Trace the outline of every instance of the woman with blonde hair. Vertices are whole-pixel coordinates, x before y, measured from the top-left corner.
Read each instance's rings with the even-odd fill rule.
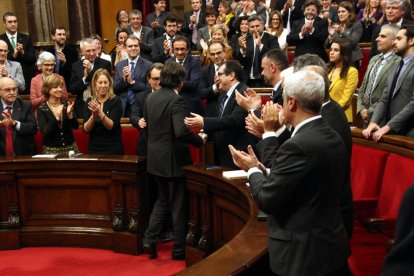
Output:
[[[216,20],[216,24],[224,24],[228,27],[228,31],[227,33],[229,40],[231,37],[235,32],[235,30],[233,26],[233,22],[235,18],[235,13],[234,15],[233,10],[229,1],[224,0],[220,2],[218,10],[219,14]]]
[[[78,122],[74,114],[74,101],[70,102],[63,101],[62,97],[63,95],[64,80],[52,74],[45,77],[43,81],[42,92],[46,101],[39,105],[37,116],[38,116],[38,120],[39,130],[43,136],[43,154],[67,154],[71,151],[77,153],[78,149],[74,139],[73,129],[78,129]]]
[[[363,29],[363,33],[360,42],[372,42],[372,37],[373,31],[376,27],[376,26],[380,25],[379,22],[383,15],[382,8],[380,4],[380,0],[367,0],[365,7],[360,10],[357,16],[357,20],[362,24]]]
[[[228,45],[227,35],[228,29],[226,25],[224,24],[218,24],[214,25],[211,31],[211,37],[209,43],[214,42],[219,42],[224,44],[225,46],[226,60],[232,59],[233,57],[232,53],[233,53],[232,47]],[[212,63],[211,58],[209,54],[208,47],[209,44],[203,40],[200,40],[200,45],[202,46],[203,50],[201,55],[200,56],[200,60],[202,64],[203,65],[207,65]]]
[[[286,53],[287,53],[287,48],[288,46],[286,40],[287,36],[290,32],[285,28],[283,26],[283,17],[280,11],[275,10],[270,13],[269,18],[268,26],[266,30],[268,33],[277,37],[280,49]]]
[[[122,104],[119,98],[114,94],[113,87],[113,81],[107,70],[103,69],[98,69],[93,76],[91,84],[92,99],[88,101],[84,111],[84,131],[90,134],[88,148],[88,153],[98,154],[119,155],[123,155],[123,146],[121,136],[121,129],[120,120],[122,116]]]

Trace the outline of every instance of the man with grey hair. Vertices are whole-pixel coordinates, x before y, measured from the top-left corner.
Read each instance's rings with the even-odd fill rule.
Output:
[[[233,146],[229,146],[235,164],[247,172],[252,195],[259,209],[268,214],[269,242],[269,258],[272,271],[278,275],[349,275],[347,260],[350,252],[348,240],[340,215],[338,193],[345,174],[346,162],[346,151],[342,139],[321,119],[320,112],[325,92],[325,84],[323,79],[318,73],[303,70],[286,77],[284,82],[283,109],[270,102],[265,105],[263,115],[266,140],[276,146],[277,152],[269,173],[257,158],[250,145],[247,153],[236,150]],[[290,139],[281,144],[276,137],[284,124],[283,118],[295,128]]]
[[[0,40],[0,78],[7,77],[12,78],[17,84],[20,92],[24,91],[25,87],[25,82],[23,74],[22,68],[19,62],[7,60],[8,50],[9,52],[7,43],[3,40]]]
[[[149,27],[142,25],[143,16],[141,11],[137,9],[134,9],[129,12],[130,25],[128,29],[131,35],[132,34],[138,38],[140,42],[139,46],[141,50],[140,55],[144,58],[150,61],[152,60],[151,55],[152,49],[152,45],[154,41],[154,31]]]
[[[359,90],[357,102],[357,109],[356,113],[362,120],[364,129],[366,128],[374,112],[376,106],[387,84],[388,71],[400,61],[400,58],[394,52],[393,42],[398,32],[399,27],[395,25],[388,24],[381,26],[381,30],[376,40],[378,49],[380,53],[372,58],[369,63],[364,79]]]
[[[70,92],[76,94],[77,96],[75,104],[75,113],[78,118],[83,118],[83,115],[85,102],[91,95],[91,90],[90,83],[95,72],[97,70],[101,68],[106,69],[110,74],[111,70],[111,63],[97,56],[97,51],[95,41],[89,38],[85,38],[81,40],[80,45],[81,53],[84,57],[84,59],[78,61],[73,64],[72,69],[70,84]]]
[[[385,13],[386,19],[382,25],[376,27],[373,32],[372,39],[371,49],[370,54],[370,59],[374,57],[375,55],[379,54],[377,46],[377,42],[376,40],[380,33],[382,26],[388,24],[392,24],[400,27],[403,25],[413,25],[413,22],[411,20],[404,18],[404,14],[408,7],[407,0],[386,0],[386,6]]]

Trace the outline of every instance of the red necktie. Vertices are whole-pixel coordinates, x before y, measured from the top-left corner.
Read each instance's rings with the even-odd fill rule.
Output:
[[[13,156],[14,149],[13,148],[13,128],[12,126],[8,126],[7,128],[6,126],[6,156]],[[11,106],[7,106],[7,112],[11,117],[11,111],[12,107]]]

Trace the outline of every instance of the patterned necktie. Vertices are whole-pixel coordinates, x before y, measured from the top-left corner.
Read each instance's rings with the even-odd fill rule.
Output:
[[[228,97],[226,93],[222,98],[221,101],[220,105],[219,116],[221,117],[223,113],[225,108],[225,104]]]
[[[135,103],[135,94],[133,90],[132,89],[128,89],[127,98],[127,102],[131,105]],[[134,62],[130,62],[130,69],[131,79],[134,80],[135,78],[135,64]]]
[[[13,36],[11,36],[11,44],[14,50],[16,47],[15,37]]]
[[[7,126],[6,129],[6,156],[13,156],[14,149],[13,144],[13,127],[11,126]],[[12,108],[11,106],[7,106],[7,112],[11,117],[12,112]]]
[[[369,107],[371,102],[371,97],[373,90],[375,82],[378,72],[383,60],[385,60],[384,59],[383,55],[374,65],[370,72],[368,76],[369,76],[368,83],[365,91],[363,100],[365,107]]]

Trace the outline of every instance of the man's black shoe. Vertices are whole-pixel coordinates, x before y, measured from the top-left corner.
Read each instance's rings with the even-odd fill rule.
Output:
[[[150,255],[150,259],[154,259],[157,258],[158,254],[157,253],[157,248],[156,243],[144,243],[143,246],[144,253],[148,254]]]

